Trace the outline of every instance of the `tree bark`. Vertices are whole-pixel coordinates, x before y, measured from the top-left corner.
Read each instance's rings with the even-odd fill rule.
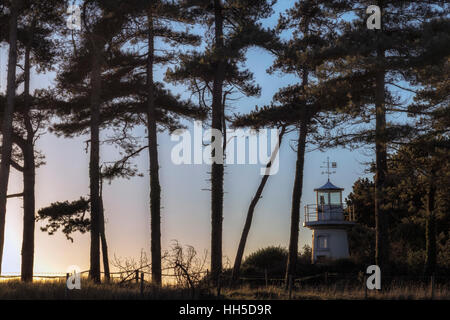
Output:
[[[213,161],[211,169],[211,279],[216,286],[219,282],[219,280],[222,270],[222,235],[223,213],[223,190],[224,170],[223,161]],[[214,48],[216,59],[216,71],[214,75],[212,99],[212,128],[222,132],[222,123],[223,115],[222,96],[224,76],[223,48],[224,44],[223,35],[223,21],[222,4],[220,0],[214,0],[214,7],[215,31],[215,44]],[[222,149],[222,141],[218,141],[217,146]],[[212,150],[211,156],[215,159],[215,150]]]
[[[434,274],[436,266],[436,259],[437,261],[436,252],[436,226],[434,212],[436,187],[434,183],[434,176],[430,182],[428,189],[426,201],[426,209],[427,213],[426,220],[426,257],[424,274],[427,276]]]
[[[103,199],[101,195],[100,197],[100,209],[99,211],[100,215],[99,220],[100,230],[100,234],[101,246],[103,262],[104,272],[106,282],[110,282],[110,273],[109,262],[108,249],[105,230],[105,221],[104,214]],[[100,194],[102,194],[102,191],[100,191]]]
[[[24,190],[23,203],[24,207],[23,228],[22,254],[21,275],[21,281],[31,282],[33,279],[34,253],[35,218],[35,167],[34,144],[27,139],[24,155],[24,169],[23,176]]]
[[[10,168],[10,164],[12,149],[12,123],[14,108],[16,75],[17,53],[17,25],[19,6],[19,0],[12,0],[11,15],[9,25],[9,53],[8,64],[7,87],[7,99],[6,108],[3,115],[2,134],[1,161],[0,164],[0,275],[1,273],[2,259],[3,255],[6,211],[7,195]]]
[[[232,283],[236,283],[239,278],[240,272],[240,268],[242,261],[246,243],[250,229],[254,213],[255,208],[258,202],[261,197],[262,193],[270,175],[264,175],[262,178],[257,190],[254,196],[251,201],[248,209],[243,231],[242,232],[232,272]],[[273,154],[271,155],[271,159],[266,166],[267,170],[272,164],[273,160],[276,156],[279,151],[279,148],[274,150]],[[286,128],[282,126],[282,130],[279,135],[279,146],[281,146],[282,139],[285,133]]]
[[[35,166],[34,143],[34,131],[32,125],[30,111],[31,107],[30,94],[30,72],[31,68],[30,64],[31,44],[31,39],[26,48],[25,53],[24,75],[25,73],[24,88],[25,104],[27,108],[23,115],[24,119],[24,124],[27,134],[24,144],[23,153],[24,159],[23,182],[24,187],[23,198],[24,207],[23,228],[22,257],[21,272],[21,281],[31,282],[33,278],[34,250],[35,216]],[[34,32],[31,31],[30,40]],[[34,30],[34,21],[31,26]]]
[[[99,221],[100,223],[100,195],[99,191],[100,181],[100,168],[99,163],[100,159],[99,150],[99,136],[100,114],[101,92],[101,65],[100,67],[101,54],[96,44],[93,44],[92,68],[91,75],[91,103],[90,107],[91,117],[90,132],[91,136],[90,143],[90,161],[89,166],[90,188],[91,214],[91,228],[90,232],[91,236],[90,257],[90,278],[96,283],[100,283],[100,248],[99,244],[100,232]]]
[[[383,48],[379,47],[377,51],[377,63],[375,103],[376,119],[375,137],[376,159],[375,192],[375,214],[376,236],[376,255],[375,259],[376,263],[382,270],[387,271],[388,257],[387,222],[386,212],[384,208],[386,180],[388,168],[387,167],[387,154],[386,131],[385,87],[385,74],[384,65],[385,53]]]
[[[157,131],[156,112],[154,86],[153,74],[154,56],[154,41],[152,1],[148,13],[148,50],[147,73],[148,98],[147,115],[147,123],[149,152],[150,186],[150,204],[151,226],[151,250],[152,272],[152,282],[160,287],[162,281],[161,258],[161,219],[160,215],[161,199],[161,188],[159,178],[159,165],[158,154]]]
[[[300,218],[300,207],[302,194],[304,162],[306,146],[306,139],[308,131],[308,127],[309,121],[306,115],[305,115],[300,124],[298,141],[296,167],[293,190],[291,214],[291,219],[290,236],[287,265],[285,277],[285,288],[287,289],[289,285],[289,278],[294,276],[297,261],[298,251],[299,226]]]

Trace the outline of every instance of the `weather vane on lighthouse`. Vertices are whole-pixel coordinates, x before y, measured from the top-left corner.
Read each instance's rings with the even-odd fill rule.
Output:
[[[327,170],[320,172],[323,174],[327,174],[328,180],[329,182],[330,180],[330,175],[336,173],[336,171],[332,171],[332,169],[336,169],[337,167],[337,163],[335,162],[331,162],[331,169],[330,166],[330,161],[328,156],[326,162],[322,162],[326,165],[320,167],[325,169]]]

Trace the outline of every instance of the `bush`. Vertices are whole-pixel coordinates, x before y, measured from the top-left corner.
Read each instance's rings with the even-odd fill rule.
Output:
[[[251,276],[264,275],[265,269],[272,276],[281,276],[284,274],[287,262],[288,252],[285,248],[273,246],[268,246],[270,247],[260,249],[246,257],[242,265],[242,275]]]
[[[245,277],[259,277],[263,276],[266,269],[268,274],[271,278],[278,278],[282,279],[285,275],[288,255],[288,250],[279,246],[271,246],[260,249],[246,257],[242,265],[241,275]],[[296,273],[300,275],[307,275],[314,274],[317,270],[316,266],[311,263],[311,254],[312,250],[310,246],[305,245],[302,250],[298,255]]]

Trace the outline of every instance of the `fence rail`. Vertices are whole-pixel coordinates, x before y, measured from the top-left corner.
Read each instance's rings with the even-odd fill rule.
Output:
[[[293,281],[300,281],[326,276],[339,278],[343,280],[358,279],[361,274],[351,273],[340,273],[324,272],[318,274],[301,277],[294,277]],[[395,276],[383,276],[384,281],[423,281],[429,279],[431,276],[409,275],[401,276],[397,275]],[[73,273],[51,272],[41,272],[33,275],[33,278],[46,278],[50,279],[65,278]],[[285,278],[269,278],[264,275],[251,277],[241,277],[238,279],[245,281],[256,281],[260,280],[279,281],[285,281]],[[137,273],[151,276],[150,272],[143,271],[140,269],[129,271],[124,271],[110,272],[109,274],[113,276],[116,275],[134,275]],[[0,275],[0,278],[10,279],[11,278],[19,278],[21,277],[20,273],[9,272],[9,273]],[[450,283],[450,276],[444,275],[434,275],[434,279],[444,280]],[[231,275],[226,274],[222,274],[221,277],[224,280],[231,279]],[[162,274],[163,277],[179,277],[175,274]],[[208,275],[208,270],[195,273]],[[79,272],[79,274],[85,274],[89,273],[89,270]],[[99,272],[104,275],[104,272]]]
[[[311,204],[304,207],[305,211],[304,218],[305,216],[305,222],[332,221],[348,221],[350,222],[355,221],[355,218],[353,206],[347,206],[343,204],[334,205],[316,204]]]

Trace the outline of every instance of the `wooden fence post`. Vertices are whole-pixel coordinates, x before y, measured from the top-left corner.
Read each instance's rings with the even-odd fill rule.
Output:
[[[142,298],[144,294],[144,272],[141,272],[140,287],[140,292]]]
[[[221,276],[220,274],[218,278],[217,291],[217,297],[220,297],[221,291]]]
[[[289,299],[290,301],[292,297],[292,293],[293,281],[292,275],[289,275],[289,281],[288,285],[289,291]]]
[[[364,275],[363,283],[364,289],[364,299],[367,300],[368,296],[367,280],[367,275]]]
[[[265,270],[265,285],[267,289],[268,286],[268,276],[267,267]]]
[[[434,293],[435,279],[434,275],[435,274],[431,275],[430,283],[431,295],[431,300],[435,299],[434,298]]]
[[[206,269],[205,277],[206,283],[208,287],[209,290],[210,287],[210,282],[209,271],[210,270]]]
[[[67,300],[68,296],[68,290],[67,283],[70,275],[68,274],[70,273],[66,273],[66,280],[64,285],[65,291],[65,297]]]
[[[135,279],[137,285],[139,282],[139,272],[137,269],[135,272]]]

